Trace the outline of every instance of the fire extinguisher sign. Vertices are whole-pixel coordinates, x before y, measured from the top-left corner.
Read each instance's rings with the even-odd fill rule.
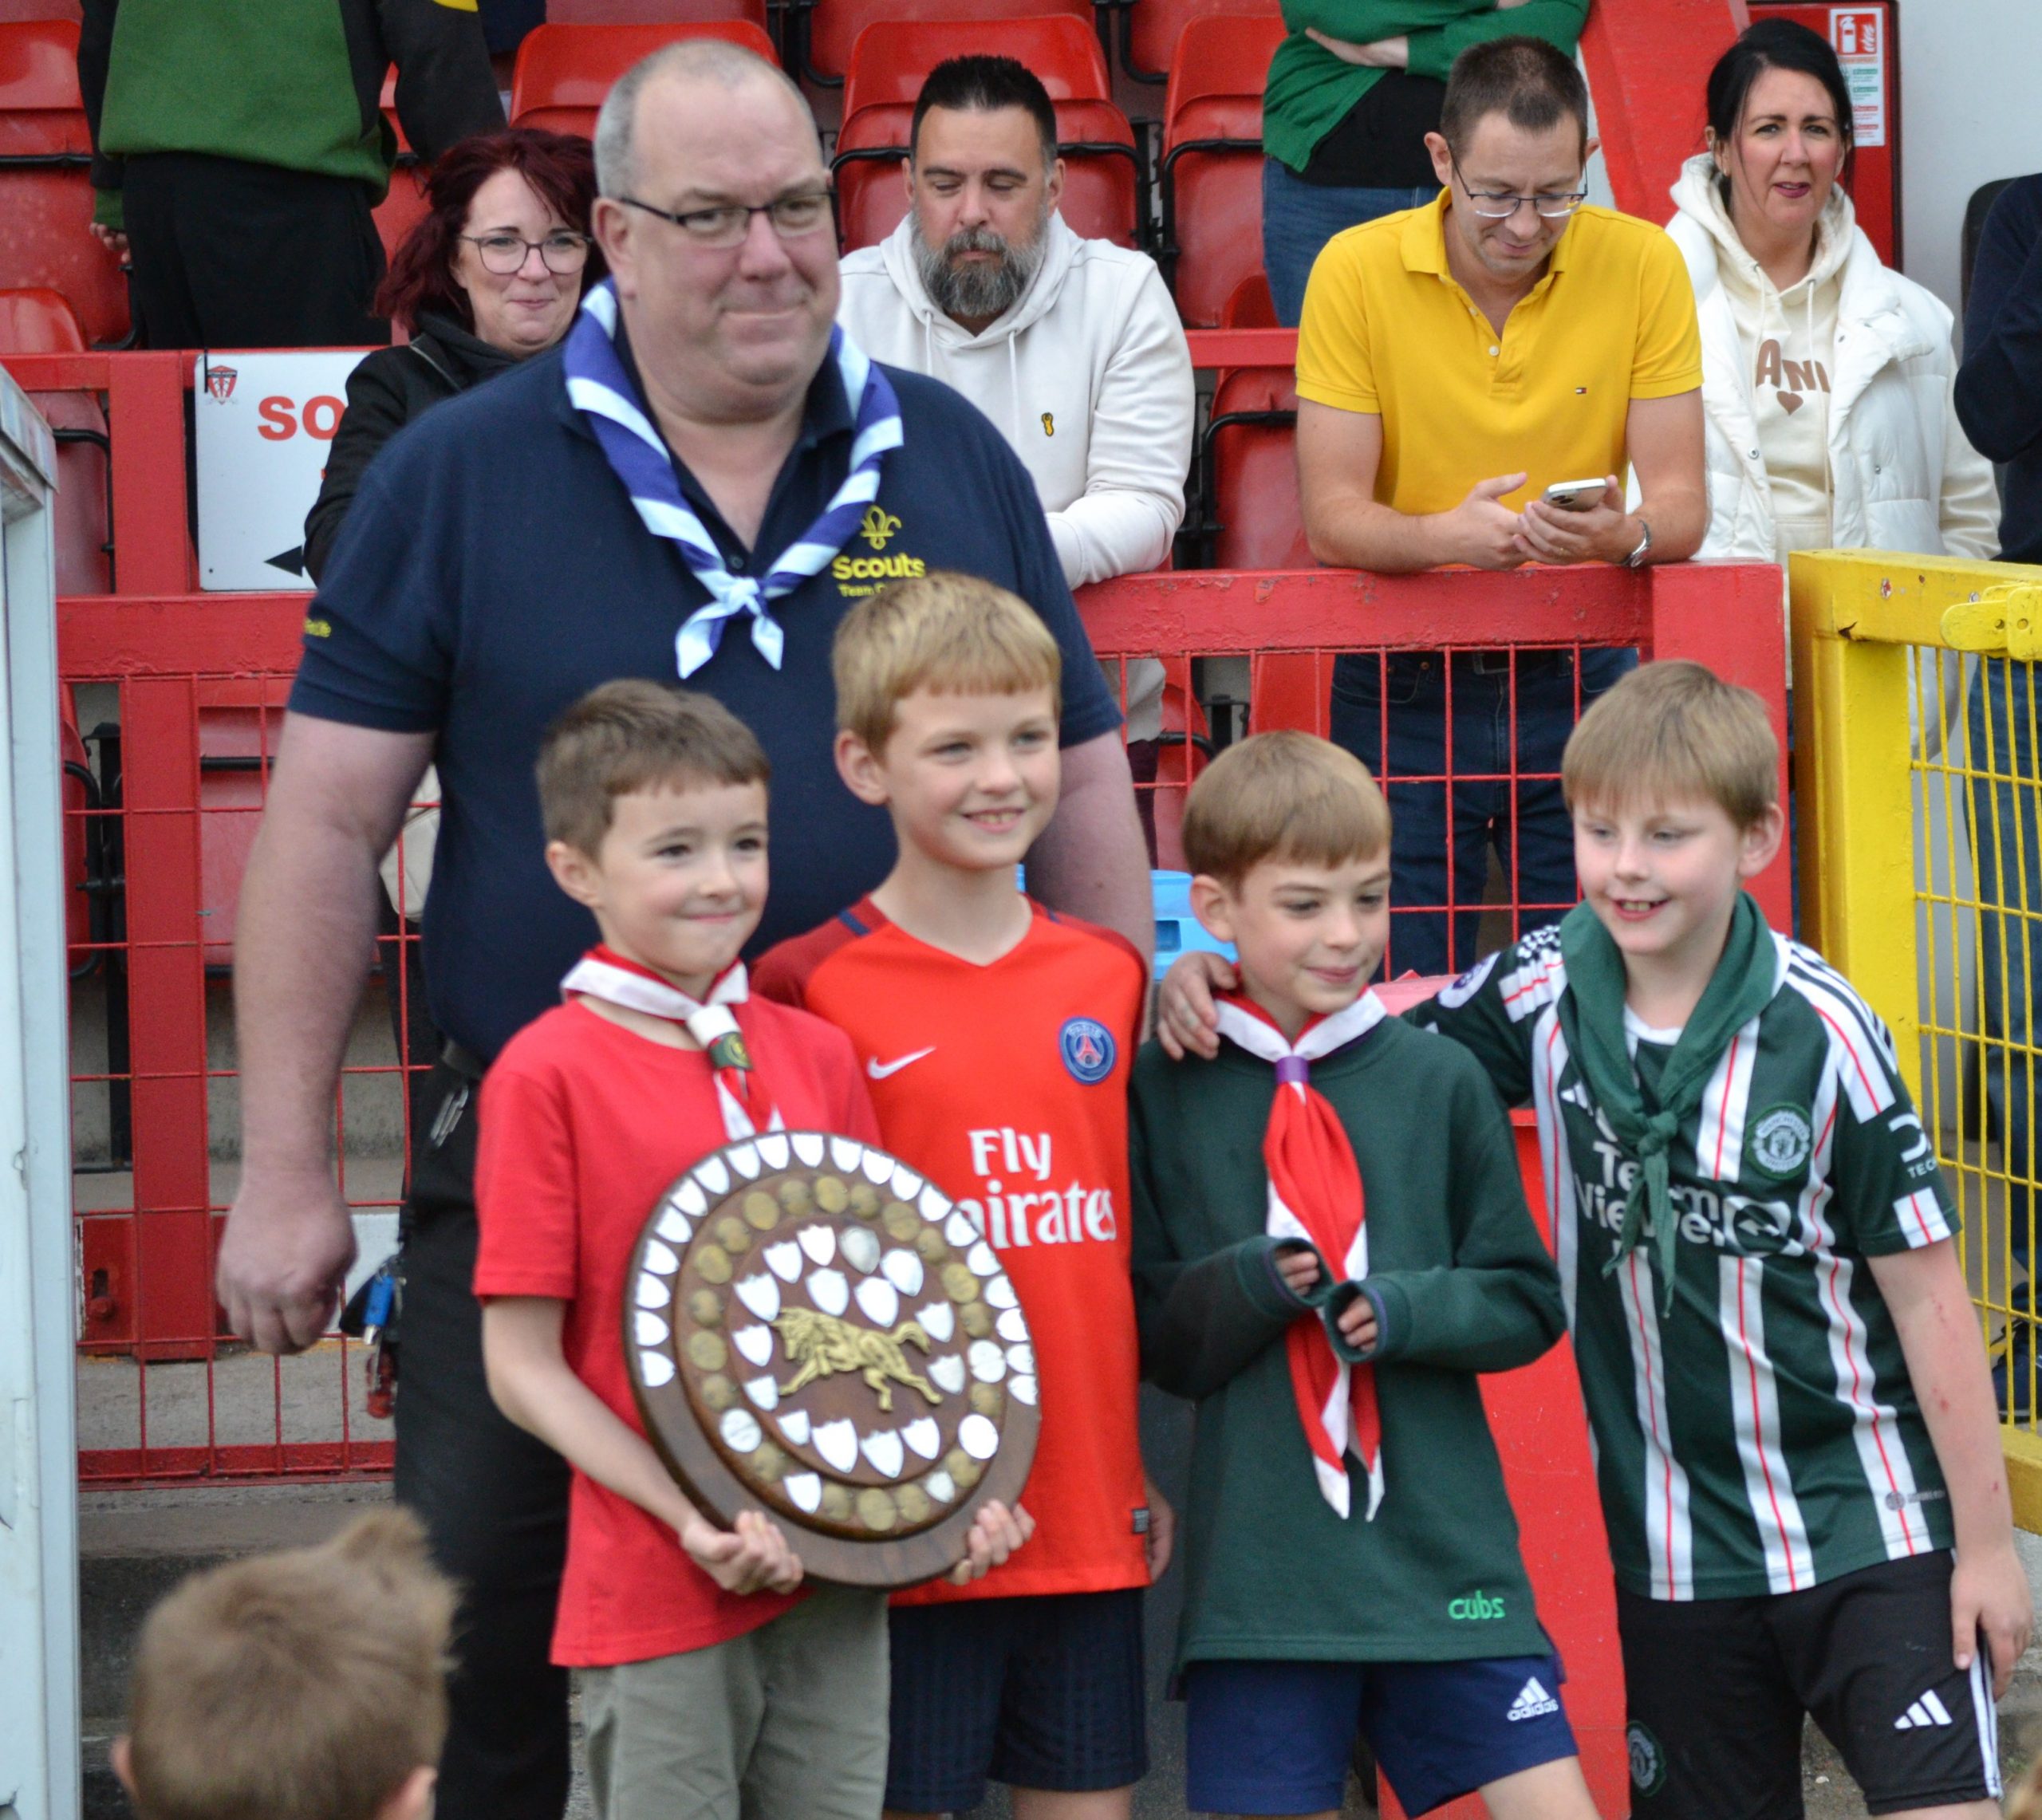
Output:
[[[1889,14],[1882,6],[1839,6],[1829,9],[1829,34],[1853,101],[1855,143],[1860,148],[1884,147],[1887,141],[1886,100]]]

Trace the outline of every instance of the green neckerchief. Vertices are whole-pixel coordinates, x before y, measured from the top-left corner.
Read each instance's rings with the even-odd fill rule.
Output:
[[[1624,1030],[1627,975],[1622,951],[1587,904],[1578,904],[1561,923],[1561,947],[1567,986],[1556,1007],[1563,1034],[1591,1094],[1624,1150],[1641,1165],[1643,1192],[1631,1194],[1614,1253],[1605,1266],[1606,1274],[1638,1246],[1646,1229],[1655,1238],[1664,1311],[1670,1314],[1677,1263],[1677,1224],[1670,1204],[1669,1148],[1684,1125],[1698,1112],[1709,1077],[1736,1032],[1764,1010],[1775,994],[1776,952],[1760,910],[1749,893],[1740,892],[1722,958],[1668,1058],[1654,1095],[1646,1094],[1634,1065]]]

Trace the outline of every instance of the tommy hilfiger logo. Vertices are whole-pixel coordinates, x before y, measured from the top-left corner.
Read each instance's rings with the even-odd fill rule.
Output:
[[[1894,1721],[1894,1729],[1902,1730],[1934,1727],[1945,1727],[1953,1724],[1953,1717],[1933,1688],[1912,1703],[1906,1711]]]
[[[1559,1712],[1559,1702],[1545,1689],[1535,1676],[1528,1680],[1516,1697],[1507,1715],[1509,1722],[1518,1722]]]

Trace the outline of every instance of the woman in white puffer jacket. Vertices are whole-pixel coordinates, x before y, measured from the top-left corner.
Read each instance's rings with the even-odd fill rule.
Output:
[[[1668,228],[1690,269],[1702,336],[1710,522],[1699,557],[1785,562],[1792,550],[1863,546],[1986,561],[1996,554],[1998,509],[1990,467],[1970,446],[1953,412],[1952,315],[1941,301],[1880,262],[1838,182],[1848,155],[1851,111],[1841,70],[1827,43],[1807,28],[1777,18],[1752,26],[1715,66],[1708,88],[1709,152],[1688,161],[1673,192],[1678,211]]]

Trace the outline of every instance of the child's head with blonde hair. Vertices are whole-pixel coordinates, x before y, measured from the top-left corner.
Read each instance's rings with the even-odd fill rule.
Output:
[[[328,1543],[236,1562],[191,1577],[163,1600],[145,1621],[136,1653],[127,1732],[115,1744],[115,1763],[140,1820],[420,1820],[431,1812],[432,1785],[447,1722],[444,1681],[455,1590],[428,1561],[424,1529],[410,1513],[392,1508],[362,1517]]]
[[[1713,802],[1740,831],[1759,823],[1779,801],[1779,749],[1763,701],[1753,691],[1725,681],[1698,662],[1676,660],[1646,664],[1630,672],[1589,707],[1566,747],[1562,768],[1563,786],[1570,810],[1588,807],[1607,813],[1676,802]]]
[[[1054,711],[1060,706],[1062,654],[1053,634],[1038,613],[1016,595],[987,581],[948,571],[932,571],[921,577],[892,584],[853,606],[837,629],[833,652],[838,724],[876,753],[883,749],[896,726],[900,702],[920,690],[957,695],[1015,695],[1047,688]]]

